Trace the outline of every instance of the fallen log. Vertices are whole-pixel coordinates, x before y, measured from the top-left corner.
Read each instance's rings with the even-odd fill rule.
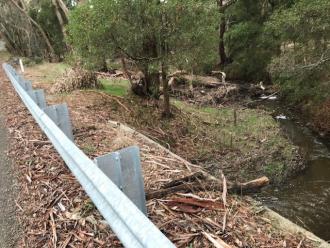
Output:
[[[180,78],[185,80],[189,82],[193,82],[192,81],[196,82],[199,86],[203,86],[207,88],[216,88],[220,86],[223,86],[224,84],[223,82],[219,81],[219,79],[215,77],[207,76],[188,75],[181,75]]]
[[[269,180],[268,177],[264,176],[263,177],[244,183],[235,184],[232,186],[232,190],[237,189],[236,193],[247,192],[249,192],[260,189],[261,188],[268,185],[269,184]]]
[[[188,74],[187,72],[183,71],[178,71],[168,76],[172,79],[170,86],[171,85],[173,86],[176,84],[187,84],[187,85],[192,82],[193,82],[197,83],[195,84],[201,86],[208,88],[216,88],[220,86],[226,85],[225,79],[223,75],[222,76],[222,81],[220,81],[217,77],[207,76],[201,76]],[[174,81],[178,81],[175,84]]]
[[[209,178],[203,181],[197,180],[192,181],[194,182],[187,182],[187,178],[193,179],[193,175],[180,179],[173,181],[173,186],[169,187],[167,185],[166,189],[165,186],[161,189],[153,191],[147,192],[146,196],[147,200],[154,199],[159,199],[171,194],[182,192],[186,193],[190,192],[211,191],[222,191],[223,189],[222,181],[220,179],[216,180]],[[245,194],[247,193],[254,192],[265,186],[269,185],[269,179],[265,176],[248,182],[242,183],[232,183],[228,182],[227,184],[228,192],[233,193]],[[205,176],[205,174],[202,175]]]

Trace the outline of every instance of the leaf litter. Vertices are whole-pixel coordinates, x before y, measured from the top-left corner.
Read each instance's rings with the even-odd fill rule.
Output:
[[[6,124],[9,130],[11,139],[8,153],[15,163],[15,168],[18,172],[20,190],[16,200],[19,221],[24,231],[18,247],[121,247],[121,244],[81,187],[32,118],[15,93],[9,82],[1,72],[1,110],[6,116]],[[298,235],[293,235],[274,229],[268,220],[258,215],[252,201],[248,198],[227,194],[225,185],[222,192],[217,190],[202,190],[186,192],[175,192],[161,198],[154,198],[147,201],[148,218],[178,247],[313,247],[312,242]],[[90,108],[99,98],[97,93],[78,91],[72,93],[71,101],[65,100],[68,104],[73,124],[77,145],[91,158],[101,155],[132,145],[139,145],[141,152],[141,159],[146,193],[161,189],[166,185],[197,172],[201,169],[175,156],[166,150],[134,133],[125,132],[121,129],[109,123],[110,117]],[[121,100],[109,97],[109,101],[124,109],[117,102]],[[53,104],[60,99],[55,97],[48,100]],[[219,184],[225,184],[225,180],[219,180]]]

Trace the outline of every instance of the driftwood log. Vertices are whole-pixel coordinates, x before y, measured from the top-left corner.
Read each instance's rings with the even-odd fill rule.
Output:
[[[173,87],[172,88],[176,86],[176,84],[184,84],[188,85],[194,82],[198,85],[201,86],[208,88],[216,88],[222,86],[226,84],[225,79],[225,75],[221,74],[222,80],[221,82],[217,77],[207,76],[203,76],[188,74],[186,71],[182,70],[181,71],[177,71],[169,75],[170,80],[169,85]]]
[[[146,196],[147,200],[154,199],[159,199],[164,197],[170,194],[181,192],[188,192],[211,191],[223,191],[223,184],[221,179],[217,179],[209,175],[204,172],[200,171],[188,176],[173,181],[169,183],[164,185],[161,189],[153,191],[149,191]],[[242,183],[237,183],[227,182],[227,188],[228,192],[233,193],[237,193],[241,194],[258,191],[263,187],[269,184],[269,179],[265,176],[248,182]]]

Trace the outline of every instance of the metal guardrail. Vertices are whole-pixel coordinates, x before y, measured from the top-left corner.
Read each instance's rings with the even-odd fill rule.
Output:
[[[175,247],[155,225],[151,222],[103,172],[76,146],[46,114],[33,100],[21,85],[23,78],[17,74],[13,67],[7,64],[3,64],[3,68],[18,94],[40,127],[47,136],[72,172],[75,176],[100,212],[107,221],[111,228],[125,247],[140,248],[171,248]]]

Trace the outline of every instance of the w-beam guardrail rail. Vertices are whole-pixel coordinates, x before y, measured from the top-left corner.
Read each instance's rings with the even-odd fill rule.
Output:
[[[31,83],[27,81],[17,74],[13,67],[7,64],[3,64],[3,67],[14,88],[34,118],[60,155],[82,186],[100,212],[107,221],[111,228],[125,247],[140,248],[144,247],[153,248],[161,248],[176,247],[166,237],[136,206],[95,164],[95,163],[86,156],[73,142],[54,122],[38,105],[28,92],[32,90]]]

